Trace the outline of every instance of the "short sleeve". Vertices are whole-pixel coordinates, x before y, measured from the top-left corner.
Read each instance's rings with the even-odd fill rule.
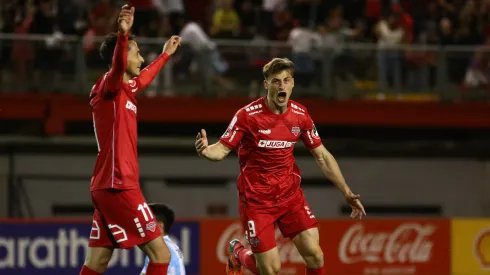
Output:
[[[312,119],[308,113],[306,113],[305,120],[305,122],[302,134],[301,133],[301,138],[305,146],[309,149],[314,149],[322,145],[322,141],[319,135]]]
[[[244,135],[248,132],[248,128],[246,122],[246,114],[240,109],[235,115],[224,133],[220,139],[220,143],[231,149],[235,148],[240,142]]]

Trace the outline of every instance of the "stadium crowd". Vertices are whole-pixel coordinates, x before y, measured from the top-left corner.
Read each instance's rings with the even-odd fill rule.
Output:
[[[96,44],[92,37],[102,36],[114,30],[119,7],[126,2],[135,7],[137,12],[133,32],[140,37],[167,37],[171,34],[180,34],[190,47],[185,53],[195,53],[204,49],[212,51],[210,56],[217,80],[226,87],[234,87],[224,76],[238,58],[227,58],[227,54],[215,49],[214,39],[230,39],[250,41],[282,41],[290,47],[290,57],[295,63],[299,82],[308,86],[318,70],[317,58],[312,53],[316,48],[325,47],[333,49],[331,54],[335,76],[344,79],[367,79],[371,63],[366,56],[373,56],[367,51],[362,54],[339,46],[349,42],[372,43],[377,49],[377,75],[378,87],[385,88],[400,82],[414,89],[421,85],[422,78],[426,78],[429,86],[433,86],[438,64],[438,50],[425,50],[397,49],[393,46],[405,44],[427,45],[441,47],[449,45],[474,46],[476,50],[453,53],[447,58],[448,79],[455,83],[473,87],[486,86],[489,81],[489,61],[485,46],[490,44],[490,0],[254,0],[32,0],[11,0],[0,2],[0,29],[2,33],[27,34],[41,34],[49,36],[43,47],[21,40],[0,40],[2,64],[9,64],[16,69],[17,83],[23,83],[30,70],[50,71],[62,68],[65,73],[67,65],[75,58],[63,41],[64,37],[74,35],[83,39],[83,47],[90,67],[100,67]],[[183,76],[190,68],[191,59],[182,58],[182,65],[176,68]],[[260,57],[254,57],[248,64],[261,65]]]

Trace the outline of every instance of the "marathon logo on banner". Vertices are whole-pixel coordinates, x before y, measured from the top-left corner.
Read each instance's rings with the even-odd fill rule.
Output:
[[[68,274],[77,274],[84,262],[90,229],[90,222],[68,223],[34,223],[0,223],[0,274],[18,275],[23,274],[55,275]],[[199,261],[198,257],[199,245],[199,224],[195,222],[186,222],[184,223],[176,223],[170,235],[180,245],[185,258],[186,268],[189,274],[199,274]],[[108,269],[104,274],[139,274],[144,263],[145,254],[137,248],[130,250],[115,250]]]

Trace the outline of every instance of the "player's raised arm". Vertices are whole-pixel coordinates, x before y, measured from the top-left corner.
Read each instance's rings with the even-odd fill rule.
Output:
[[[173,55],[181,43],[181,38],[178,36],[172,36],[165,44],[161,55],[149,65],[141,71],[140,76],[136,78],[139,83],[139,90],[146,88],[153,80],[161,69],[168,61],[171,55]]]
[[[215,143],[209,146],[206,132],[203,128],[196,136],[195,148],[199,155],[211,161],[220,161],[224,159],[232,150],[220,142]]]
[[[128,42],[129,36],[129,32],[133,24],[134,18],[134,7],[130,8],[128,5],[124,5],[119,15],[118,20],[118,36],[116,45],[112,59],[112,64],[106,79],[107,83],[107,90],[113,92],[117,90],[123,81],[123,77],[126,70],[127,64]]]

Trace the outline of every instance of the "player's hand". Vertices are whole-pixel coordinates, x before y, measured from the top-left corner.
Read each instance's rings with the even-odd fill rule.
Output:
[[[362,219],[362,217],[366,215],[365,209],[360,201],[360,195],[350,192],[346,194],[345,195],[345,199],[347,203],[351,206],[352,210],[350,217],[354,219]]]
[[[167,55],[172,56],[170,55],[174,54],[177,49],[181,44],[181,37],[174,35],[164,44],[163,48],[163,52],[167,53]],[[204,131],[203,129],[202,131]]]
[[[122,8],[118,18],[118,28],[120,33],[124,34],[128,34],[133,24],[134,18],[134,10],[135,12],[134,6],[130,8],[127,4],[122,7]]]
[[[197,135],[196,137],[195,148],[199,155],[206,155],[207,153],[208,141],[206,132],[203,128]]]

